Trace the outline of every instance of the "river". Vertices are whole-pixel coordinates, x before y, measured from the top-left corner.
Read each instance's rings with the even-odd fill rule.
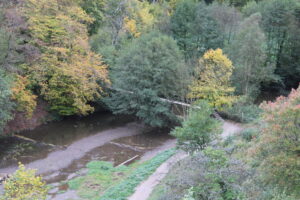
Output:
[[[13,173],[17,168],[17,163],[20,162],[24,163],[26,167],[36,169],[38,174],[42,175],[47,183],[55,186],[50,193],[50,199],[54,199],[60,190],[67,190],[67,185],[59,185],[59,183],[75,177],[85,172],[85,167],[87,163],[93,160],[111,161],[115,166],[137,155],[137,159],[146,159],[157,151],[174,145],[174,139],[168,135],[169,130],[155,129],[151,129],[135,121],[133,117],[127,116],[116,116],[110,113],[103,112],[94,114],[84,118],[71,118],[64,120],[43,125],[33,130],[20,133],[20,135],[36,141],[36,145],[30,145],[30,150],[23,151],[11,159],[1,159],[0,166],[0,173]],[[0,149],[6,149],[5,145],[21,145],[20,141],[15,141],[10,138],[0,144]]]

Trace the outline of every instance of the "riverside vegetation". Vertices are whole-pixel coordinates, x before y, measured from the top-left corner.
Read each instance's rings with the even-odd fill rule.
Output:
[[[86,116],[103,106],[116,114],[127,114],[135,116],[149,126],[174,128],[171,134],[178,138],[178,147],[188,152],[190,156],[174,167],[166,178],[154,191],[149,199],[230,200],[240,199],[283,200],[300,199],[300,159],[300,88],[300,4],[298,0],[113,0],[13,0],[0,2],[0,133],[1,137],[36,126],[47,121],[75,115]],[[89,163],[90,171],[100,177],[94,181],[102,187],[78,192],[93,198],[124,199],[132,193],[136,185],[148,176],[170,155],[159,157],[144,164],[115,169],[108,163]],[[20,165],[20,169],[5,183],[5,199],[45,199],[45,188],[39,177],[34,179],[34,173]],[[236,136],[230,136],[224,141],[218,140],[219,124],[212,116],[215,111],[227,118],[248,124],[246,129]],[[89,174],[68,183],[75,189],[88,187],[85,181],[91,178]],[[34,197],[23,196],[24,186],[30,179]],[[114,180],[106,179],[108,173],[119,173],[124,174]],[[191,104],[190,110],[183,109],[173,101]],[[124,194],[117,192],[125,185]],[[262,100],[274,100],[261,104]],[[101,193],[109,187],[108,193]],[[178,111],[184,118],[177,116]],[[140,178],[136,173],[143,174]]]

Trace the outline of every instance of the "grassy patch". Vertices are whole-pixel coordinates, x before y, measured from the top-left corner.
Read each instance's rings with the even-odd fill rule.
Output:
[[[116,183],[125,178],[131,171],[134,166],[130,167],[125,166],[117,167],[113,167],[112,163],[101,161],[93,161],[87,164],[88,171],[87,175],[79,177],[73,179],[68,182],[70,189],[76,190],[79,196],[84,199],[95,200],[108,188],[115,183]]]
[[[87,175],[79,177],[73,179],[68,182],[70,189],[76,190],[78,195],[83,199],[94,200],[124,200],[134,192],[135,187],[153,173],[156,169],[158,167],[175,153],[174,149],[169,150],[159,154],[150,160],[143,163],[136,163],[129,166],[113,167],[112,163],[101,161],[93,161],[87,164],[88,171]]]
[[[176,150],[173,149],[169,150],[159,154],[150,160],[142,164],[134,170],[134,172],[129,175],[126,179],[122,181],[118,184],[113,187],[109,188],[105,193],[99,200],[124,200],[132,194],[133,194],[134,190],[141,182],[147,178],[165,161],[173,155],[174,155],[175,151]]]

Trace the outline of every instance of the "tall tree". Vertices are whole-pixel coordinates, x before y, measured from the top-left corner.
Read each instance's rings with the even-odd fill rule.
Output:
[[[174,12],[171,18],[171,30],[173,34],[173,36],[177,42],[180,49],[184,51],[185,57],[187,58],[190,53],[194,49],[192,46],[194,42],[195,39],[194,39],[192,34],[191,33],[194,27],[194,21],[196,17],[196,5],[197,5],[194,1],[190,0],[186,0],[177,4]]]
[[[208,101],[212,107],[221,109],[225,105],[231,104],[235,98],[231,95],[233,94],[235,88],[231,87],[230,81],[233,69],[232,63],[223,53],[223,52],[221,49],[211,50],[207,51],[199,61],[199,63],[196,69],[196,75],[192,84],[190,87],[190,92],[187,97],[193,100],[203,99]]]
[[[170,125],[176,119],[175,115],[171,112],[171,106],[169,103],[161,101],[160,97],[170,99],[178,99],[178,97],[183,96],[184,82],[186,77],[184,77],[185,69],[183,68],[182,57],[175,41],[167,36],[157,32],[151,32],[151,33],[143,35],[123,50],[118,60],[117,65],[113,70],[113,87],[116,91],[112,95],[107,101],[114,113],[134,114],[135,115],[149,125],[161,127]]]
[[[230,6],[226,4],[213,3],[212,5],[208,6],[209,14],[211,16],[217,21],[220,28],[220,30],[223,34],[224,36],[225,44],[229,44],[231,41],[235,36],[238,31],[239,26],[242,20],[242,15],[238,9],[234,7]]]
[[[282,77],[284,86],[282,87],[285,89],[289,89],[292,87],[297,87],[300,81],[299,77],[300,60],[297,53],[300,47],[299,38],[299,18],[297,15],[299,8],[299,3],[295,0],[273,0],[269,1],[264,1],[260,3],[260,7],[263,18],[262,19],[262,26],[265,32],[267,37],[268,53],[268,61],[275,64],[276,68],[275,73]]]
[[[245,95],[250,98],[254,100],[259,93],[261,83],[263,82],[267,83],[274,79],[274,68],[266,64],[267,53],[266,50],[266,39],[264,34],[260,28],[259,25],[261,18],[261,16],[258,12],[245,19],[241,25],[236,37],[228,47],[228,52],[229,56],[233,62],[235,67],[232,79],[238,95]]]
[[[213,48],[222,48],[223,44],[223,36],[221,32],[218,24],[214,18],[209,15],[209,11],[205,3],[197,3],[192,0],[185,0],[179,2],[176,7],[175,11],[171,17],[171,29],[174,37],[178,44],[180,48],[184,52],[186,60],[190,60],[195,61],[198,57],[203,55],[206,50]]]
[[[108,82],[106,66],[102,64],[100,56],[90,51],[88,43],[88,38],[86,25],[93,21],[81,8],[76,2],[64,0],[60,1],[52,0],[26,0],[23,8],[24,14],[27,19],[28,27],[30,35],[33,39],[32,43],[40,49],[41,49],[42,55],[32,63],[27,64],[23,67],[30,82],[31,87],[46,100],[50,103],[50,108],[62,115],[86,115],[95,109],[88,103],[101,96],[101,93],[103,84]]]

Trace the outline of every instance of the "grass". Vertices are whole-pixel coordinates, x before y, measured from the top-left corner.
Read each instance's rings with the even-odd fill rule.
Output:
[[[79,177],[73,179],[68,182],[70,189],[76,190],[78,195],[83,199],[94,200],[124,200],[133,193],[135,188],[143,181],[149,177],[162,163],[175,154],[175,149],[170,149],[159,154],[150,160],[143,163],[135,163],[129,166],[113,167],[112,163],[101,161],[93,161],[87,164],[88,171],[87,175]]]
[[[76,190],[78,195],[82,198],[92,200],[97,200],[102,193],[111,186],[116,183],[123,179],[134,169],[134,165],[129,167],[125,166],[117,167],[113,167],[112,163],[101,161],[93,161],[87,164],[88,171],[87,175],[79,177],[73,179],[68,182],[69,188],[73,190]]]

